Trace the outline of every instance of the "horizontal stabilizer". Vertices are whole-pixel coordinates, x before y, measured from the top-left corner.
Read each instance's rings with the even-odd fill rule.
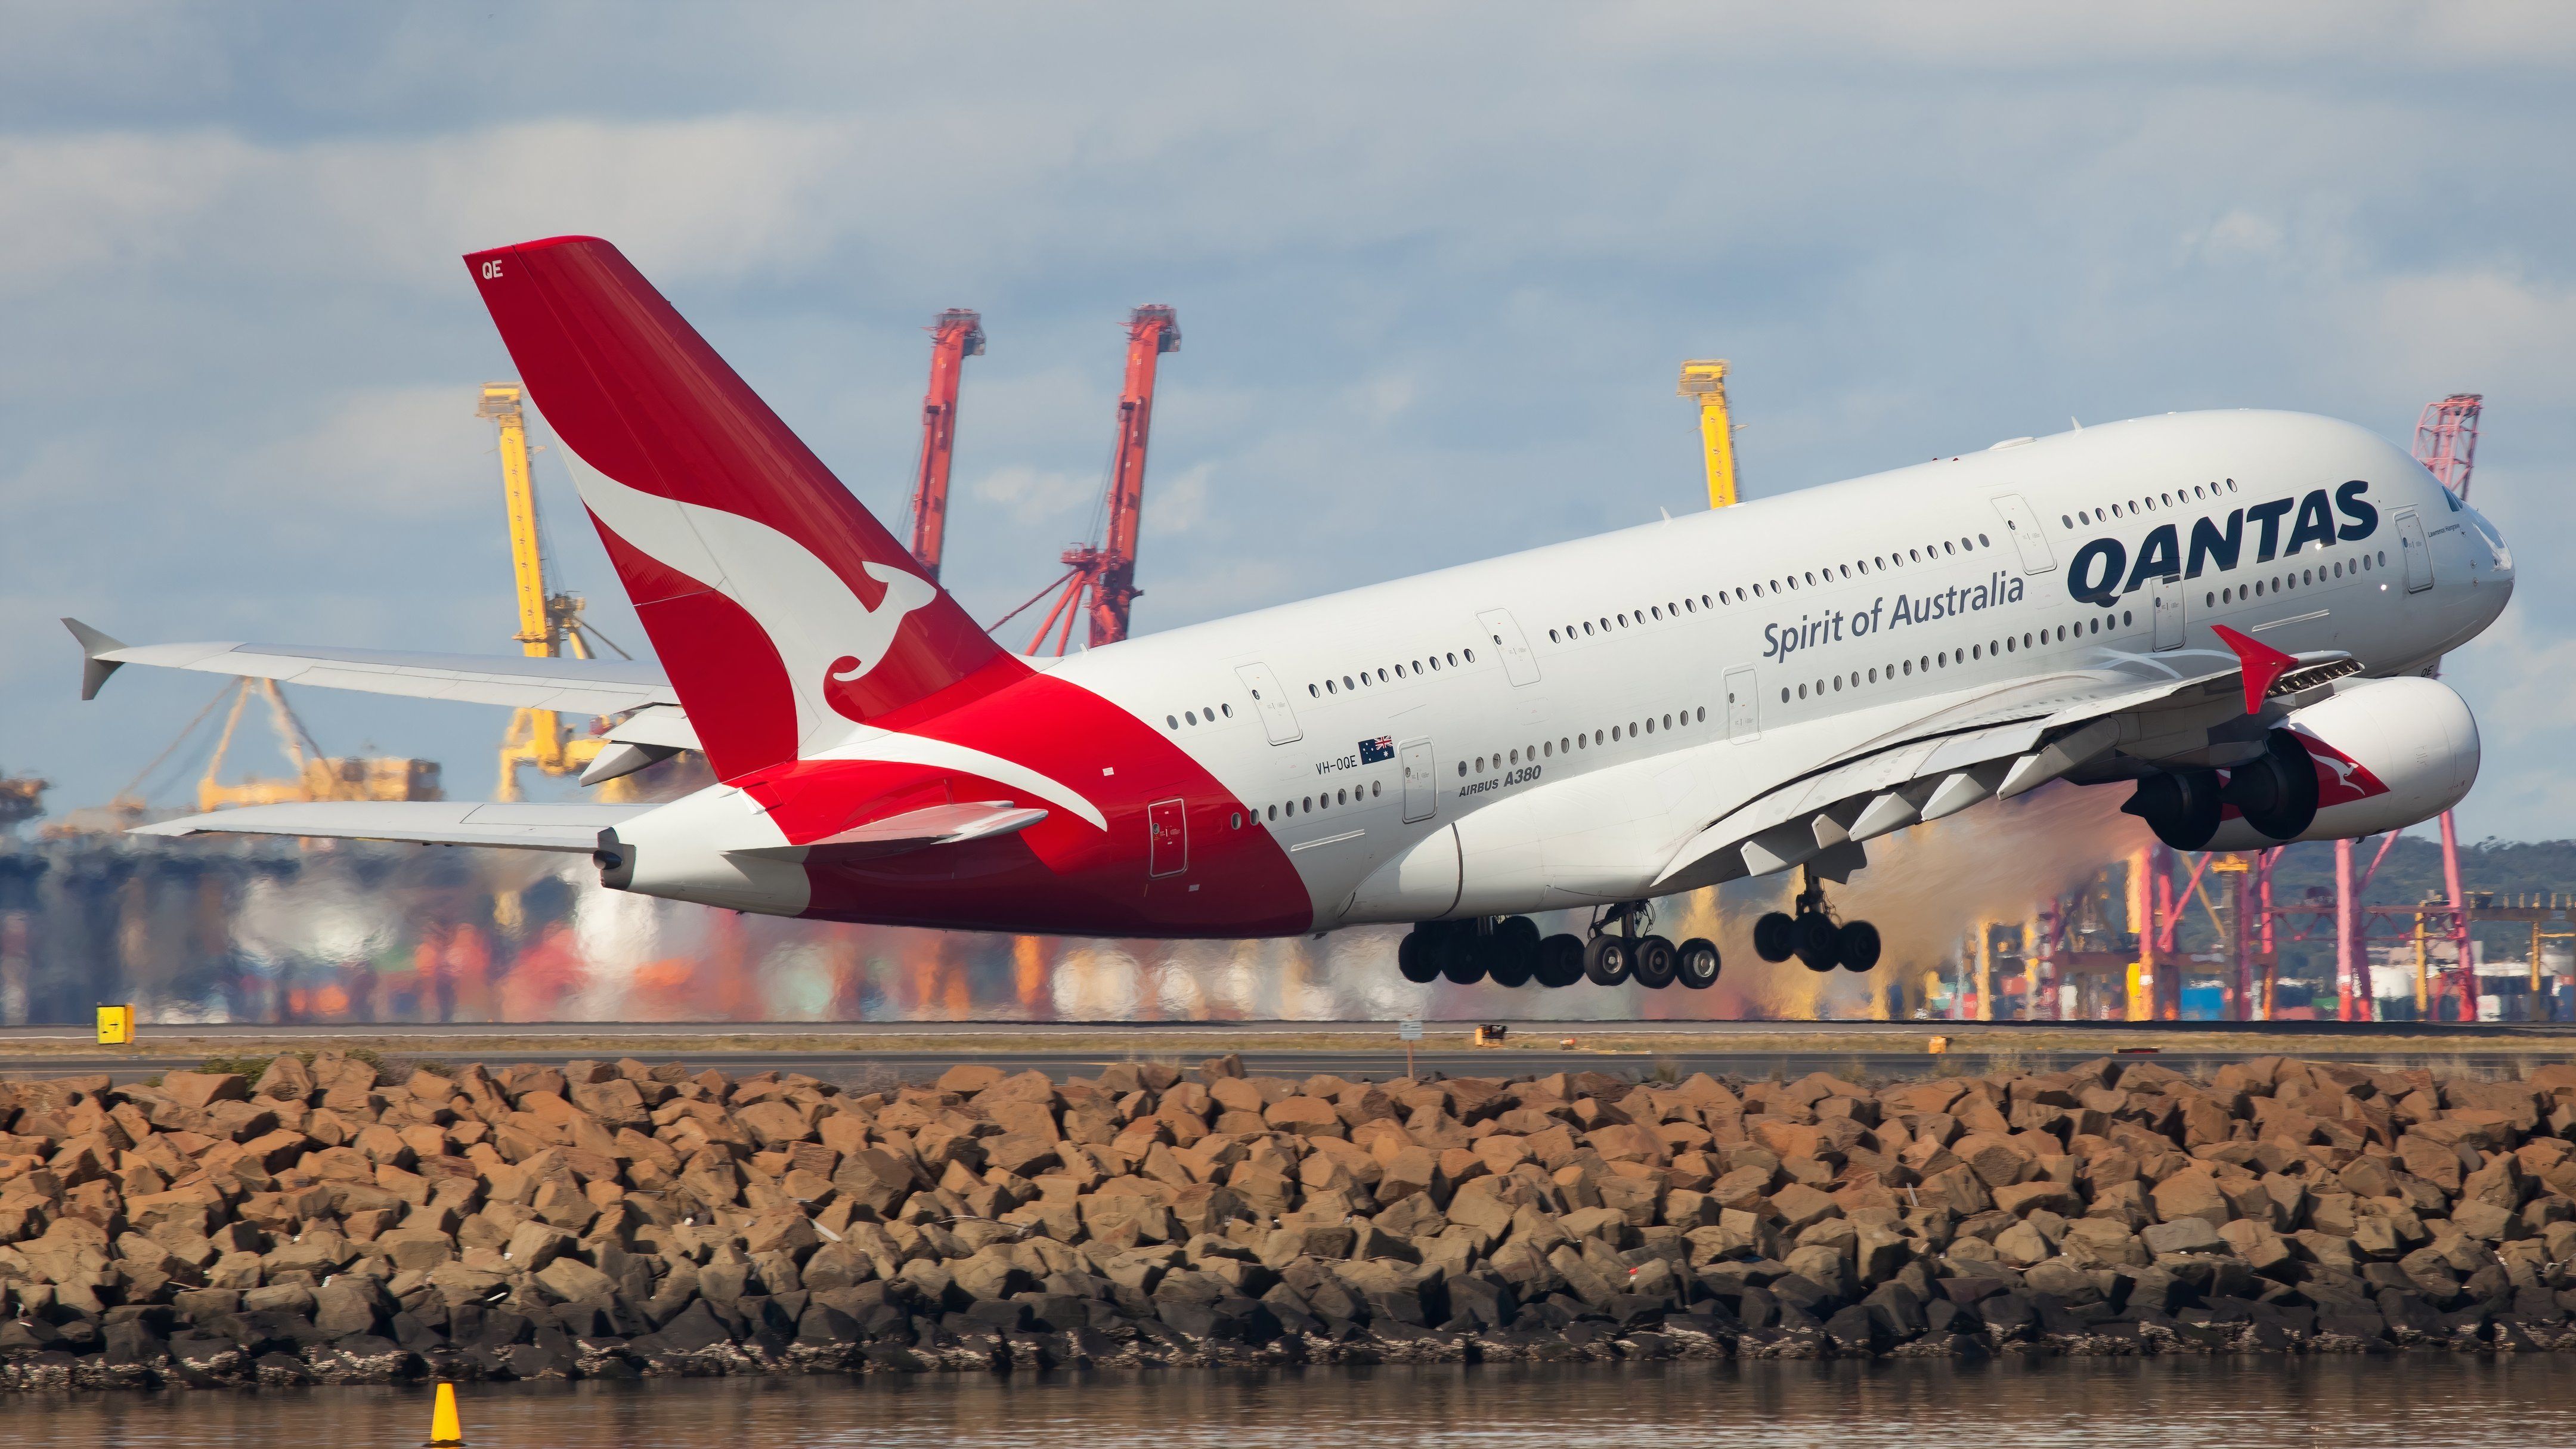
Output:
[[[127,646],[76,621],[64,620],[85,649],[83,698],[90,698],[116,668],[129,663],[364,692],[550,710],[578,715],[602,715],[660,705],[663,719],[678,720],[678,697],[658,667],[644,662],[513,656],[457,655],[331,647],[212,642]]]
[[[1047,818],[1047,810],[1000,801],[945,804],[916,810],[859,825],[802,845],[756,847],[728,852],[733,855],[809,858],[816,852],[839,858],[861,858],[894,854],[994,837],[1021,831]]]
[[[587,853],[597,848],[600,833],[654,807],[647,805],[544,804],[473,802],[377,802],[343,801],[261,805],[206,813],[135,828],[133,834],[168,836],[227,833],[388,841],[402,843],[497,847]]]

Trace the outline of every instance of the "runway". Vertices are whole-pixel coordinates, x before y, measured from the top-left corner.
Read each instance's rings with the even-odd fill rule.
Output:
[[[1190,1068],[1206,1057],[1237,1054],[1252,1075],[1403,1076],[1408,1062],[1397,1022],[1286,1021],[1114,1023],[1110,1022],[877,1022],[222,1025],[146,1026],[132,1048],[99,1047],[88,1030],[62,1025],[0,1028],[0,1078],[108,1072],[122,1081],[201,1065],[208,1057],[265,1055],[279,1050],[368,1049],[395,1061],[543,1063],[630,1056],[739,1073],[800,1072],[845,1084],[922,1082],[966,1060],[1059,1077],[1090,1074],[1111,1063],[1146,1060]],[[1742,1079],[1829,1073],[1882,1079],[1961,1071],[2056,1070],[2105,1055],[2137,1055],[2186,1072],[2206,1072],[2225,1062],[2272,1054],[2457,1070],[2501,1071],[2576,1059],[2576,1025],[2537,1023],[2216,1023],[1633,1021],[1512,1022],[1500,1047],[1471,1046],[1472,1022],[1425,1022],[1411,1070],[1450,1076],[1523,1076],[1569,1070],[1668,1076],[1701,1072]]]

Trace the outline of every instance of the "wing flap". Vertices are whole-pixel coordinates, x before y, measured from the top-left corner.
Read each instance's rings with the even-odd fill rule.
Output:
[[[1745,872],[1779,869],[1828,847],[1821,838],[1811,850],[1793,826],[1834,805],[1857,800],[1870,807],[1865,837],[1932,815],[1931,795],[1945,784],[1971,803],[1994,793],[2021,794],[2113,749],[2167,729],[2229,709],[2237,692],[2250,689],[2254,703],[2319,686],[2359,669],[2349,655],[2336,650],[2283,657],[2258,678],[2248,674],[2239,655],[2213,649],[2121,657],[2104,668],[2021,680],[1906,723],[1819,763],[1816,768],[1755,796],[1691,836],[1669,859],[1657,884],[1708,874],[1712,857],[1740,849]],[[1883,796],[1898,789],[1923,798],[1887,802]]]
[[[128,833],[165,837],[220,833],[386,841],[429,845],[479,846],[587,853],[597,848],[599,833],[654,807],[647,805],[540,804],[477,802],[367,802],[341,801],[250,806],[195,815],[139,827]]]

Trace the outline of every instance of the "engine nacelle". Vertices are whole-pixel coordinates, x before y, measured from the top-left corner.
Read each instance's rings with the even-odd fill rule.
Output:
[[[2309,841],[2354,838],[2405,828],[2436,816],[2462,800],[2475,781],[2482,756],[2476,724],[2464,700],[2448,686],[2432,679],[2404,677],[2350,684],[2322,702],[2293,711],[2283,723],[2308,752],[2318,775],[2319,806],[2311,826],[2296,839]],[[2205,848],[2225,851],[2265,849],[2278,843],[2231,813]]]

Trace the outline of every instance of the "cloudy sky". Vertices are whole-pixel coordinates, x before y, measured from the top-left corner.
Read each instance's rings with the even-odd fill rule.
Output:
[[[219,7],[3,2],[0,56],[0,766],[49,775],[58,808],[104,800],[158,752],[214,690],[211,679],[126,675],[84,707],[63,613],[136,641],[217,637],[506,652],[513,629],[495,457],[474,396],[509,366],[457,258],[465,250],[567,231],[615,239],[882,518],[902,515],[932,314],[979,307],[992,345],[967,367],[948,578],[980,618],[997,617],[1054,575],[1053,556],[1093,527],[1130,305],[1175,304],[1186,344],[1165,366],[1148,497],[1139,629],[1153,629],[1649,519],[1699,498],[1693,412],[1672,390],[1683,357],[1731,358],[1748,492],[1782,491],[2087,421],[2208,406],[2315,409],[2404,439],[2427,398],[2482,390],[2489,422],[2473,495],[2505,528],[2523,568],[2513,612],[2450,670],[2485,722],[2488,766],[2462,817],[2470,836],[2561,837],[2576,794],[2566,683],[2576,658],[2566,466],[2576,429],[2576,12],[2547,5],[2172,5],[2067,18],[2064,6],[1408,5]],[[487,793],[498,712],[312,693],[301,706],[322,743],[443,759],[453,795]],[[555,455],[539,459],[561,570],[614,638],[640,643]]]

